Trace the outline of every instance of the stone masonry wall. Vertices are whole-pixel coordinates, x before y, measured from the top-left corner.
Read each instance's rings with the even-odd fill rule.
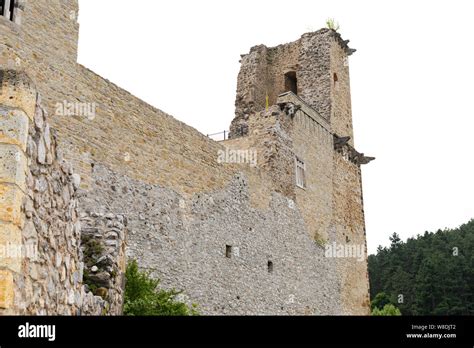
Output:
[[[342,137],[350,136],[349,144],[354,147],[354,139],[352,115],[349,67],[348,60],[348,56],[345,48],[339,44],[337,38],[335,38],[331,41],[330,54],[331,58],[330,69],[333,79],[329,90],[331,94],[332,105],[330,118],[333,132]],[[337,77],[337,81],[334,81],[334,77]]]
[[[97,165],[94,169],[94,194],[82,198],[80,204],[99,212],[110,212],[127,217],[129,233],[127,253],[129,258],[137,259],[140,266],[153,271],[153,275],[160,279],[162,286],[184,291],[184,299],[190,303],[196,303],[201,314],[273,314],[277,315],[296,314],[335,314],[340,312],[339,281],[334,269],[336,265],[332,260],[324,257],[324,249],[310,237],[300,211],[294,201],[275,193],[267,210],[256,209],[251,207],[248,181],[245,175],[237,174],[226,188],[207,193],[199,193],[189,199],[168,188],[143,183],[113,172],[105,166]],[[226,256],[226,246],[232,247],[230,255]]]
[[[80,182],[79,176],[73,172],[71,167],[57,155],[57,142],[48,122],[46,113],[32,83],[24,73],[10,70],[0,72],[1,79],[0,102],[0,180],[1,184],[0,215],[0,247],[3,253],[0,258],[0,314],[72,315],[103,314],[111,313],[111,308],[117,315],[121,310],[121,297],[104,297],[107,301],[88,292],[83,285],[83,274],[84,266],[81,245],[81,227],[78,216],[76,195]]]
[[[0,70],[24,70],[43,97],[41,108],[48,117],[49,127],[33,124],[37,108],[35,93],[29,89],[30,82],[21,84],[13,101],[3,97],[1,104],[6,122],[0,137],[6,181],[0,177],[0,213],[1,239],[26,242],[31,225],[35,227],[42,256],[41,261],[16,263],[5,258],[0,268],[0,313],[16,312],[59,314],[118,314],[121,306],[124,243],[129,235],[128,254],[163,280],[164,286],[182,288],[191,300],[201,305],[204,313],[259,314],[311,314],[350,313],[351,283],[362,294],[364,278],[336,273],[340,263],[324,258],[324,249],[314,241],[321,236],[330,240],[341,238],[342,232],[338,225],[352,216],[346,202],[355,198],[340,200],[337,219],[328,227],[334,205],[340,196],[358,191],[344,188],[346,179],[360,182],[360,171],[343,172],[343,166],[336,167],[329,150],[331,142],[321,130],[308,128],[310,120],[299,111],[292,115],[277,106],[263,112],[267,93],[273,105],[281,91],[284,72],[297,68],[299,95],[327,121],[340,114],[346,118],[335,126],[341,129],[349,118],[350,104],[336,110],[332,105],[347,96],[348,80],[338,92],[332,89],[331,69],[340,69],[339,60],[328,59],[334,42],[342,48],[341,55],[350,53],[346,43],[332,32],[325,30],[306,35],[291,45],[268,49],[262,44],[243,57],[236,104],[236,117],[231,127],[232,140],[224,145],[215,142],[163,112],[147,104],[77,63],[77,0],[24,0],[21,25],[0,17]],[[227,145],[237,147],[256,146],[260,165],[255,168],[217,162],[218,153]],[[294,154],[306,157],[312,174],[306,192],[294,188]],[[91,115],[60,113],[57,108],[69,104],[94,105]],[[28,143],[9,139],[30,137],[28,155],[22,158],[20,148]],[[361,239],[363,215],[357,217],[354,230]],[[49,246],[51,236],[59,233],[56,248]],[[232,246],[235,257],[225,257],[226,245]],[[74,171],[62,168],[62,159],[73,165]],[[9,135],[10,123],[19,129],[13,136]],[[64,205],[64,191],[69,193],[69,205]],[[329,180],[331,171],[342,179]],[[83,222],[84,234],[79,235],[79,222]],[[340,295],[342,283],[347,295]],[[86,279],[81,277],[82,262]],[[62,152],[56,159],[55,148]],[[18,152],[20,160],[12,163]]]
[[[311,107],[329,122],[335,119],[335,131],[352,136],[352,121],[348,117],[350,110],[349,72],[347,64],[347,57],[355,51],[348,47],[348,41],[343,41],[338,33],[329,29],[322,29],[316,32],[304,34],[299,40],[272,48],[268,48],[262,45],[252,48],[249,54],[243,56],[237,85],[236,116],[231,126],[231,137],[238,136],[238,127],[247,128],[248,115],[265,109],[265,98],[268,93],[270,106],[274,104],[281,93],[286,92],[284,82],[286,73],[290,71],[296,72],[298,95]],[[337,89],[334,81],[335,75],[338,80]]]
[[[140,100],[121,88],[95,74],[75,61],[78,27],[76,17],[70,14],[77,14],[77,1],[69,0],[54,1],[46,0],[26,1],[22,24],[18,25],[0,18],[0,66],[12,66],[24,69],[33,81],[43,98],[43,104],[48,112],[51,126],[56,129],[59,146],[64,155],[81,177],[81,189],[88,189],[93,163],[106,163],[117,171],[143,181],[172,187],[187,194],[224,186],[233,177],[233,171],[229,168],[220,169],[215,160],[219,145],[194,129]],[[65,103],[81,103],[87,105],[96,104],[93,117],[77,115],[61,115],[57,113],[58,106]],[[202,171],[196,172],[195,167],[202,167]]]
[[[340,277],[341,281],[341,296],[343,312],[347,314],[368,315],[370,307],[366,239],[360,167],[349,161],[346,157],[336,152],[334,156],[334,176],[333,174],[334,200],[333,210],[335,225],[337,230],[335,242],[337,246],[359,247],[363,252],[363,258],[351,257],[337,258],[337,273]]]

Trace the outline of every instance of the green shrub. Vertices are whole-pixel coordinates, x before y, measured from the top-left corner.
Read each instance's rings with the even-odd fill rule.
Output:
[[[371,302],[371,310],[373,310],[376,308],[384,308],[384,306],[391,303],[389,296],[386,293],[382,292],[380,294],[379,292]]]
[[[382,308],[384,309],[380,309],[377,307],[375,307],[372,311],[372,315],[375,316],[401,316],[401,313],[399,309],[392,304],[387,304]]]
[[[330,30],[338,31],[340,28],[339,23],[337,23],[334,19],[330,18],[326,21],[327,28],[332,29]]]
[[[143,272],[139,271],[137,262],[134,260],[127,265],[126,274],[126,282],[124,298],[124,315],[135,316],[180,316],[197,315],[196,304],[190,308],[184,303],[176,301],[176,297],[181,292],[174,290],[166,290],[158,289],[159,281],[150,277],[150,272]]]

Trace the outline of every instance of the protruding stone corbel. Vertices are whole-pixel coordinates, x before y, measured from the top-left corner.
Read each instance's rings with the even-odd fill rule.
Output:
[[[348,144],[348,143],[351,138],[350,136],[342,137],[337,136],[339,135],[334,134],[334,149],[337,150],[341,149],[343,147]]]
[[[361,165],[363,165],[367,164],[376,159],[375,157],[362,156],[359,161],[360,166]]]
[[[289,102],[284,102],[286,103],[279,103],[280,109],[285,112],[286,115],[291,117],[292,119],[295,116],[297,111],[301,109],[301,105],[297,105],[293,103]]]

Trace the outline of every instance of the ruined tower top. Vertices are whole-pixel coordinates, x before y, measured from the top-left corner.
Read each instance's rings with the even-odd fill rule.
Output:
[[[236,101],[236,114],[231,126],[231,138],[246,135],[246,124],[248,119],[253,113],[263,110],[267,104],[274,105],[279,95],[286,92],[294,93],[321,115],[330,125],[335,134],[351,137],[351,144],[353,138],[348,57],[356,51],[348,46],[348,41],[344,41],[338,33],[331,29],[322,29],[318,31],[304,34],[296,41],[270,48],[263,45],[253,47],[248,54],[242,56],[240,74],[239,72]]]

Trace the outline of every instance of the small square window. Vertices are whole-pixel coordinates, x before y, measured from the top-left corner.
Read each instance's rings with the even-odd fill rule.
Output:
[[[295,158],[296,166],[296,185],[301,188],[305,188],[306,187],[305,170],[305,164],[302,160],[297,157]]]

